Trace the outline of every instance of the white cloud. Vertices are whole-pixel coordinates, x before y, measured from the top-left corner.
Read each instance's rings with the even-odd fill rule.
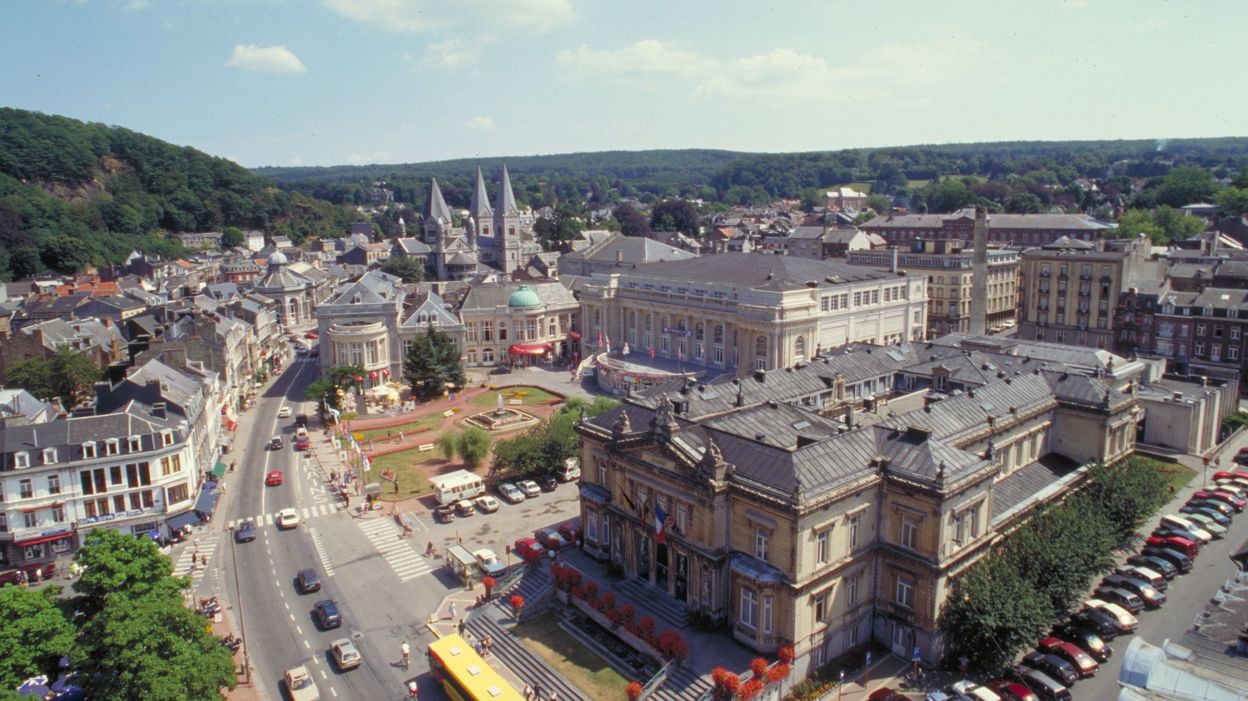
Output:
[[[329,9],[353,21],[376,26],[389,31],[410,32],[422,32],[461,24],[476,25],[485,24],[523,27],[538,30],[569,22],[573,15],[571,0],[458,0],[451,2],[444,0],[323,0],[323,4]]]
[[[717,61],[690,50],[674,47],[653,38],[639,41],[628,47],[615,50],[594,50],[586,45],[582,45],[573,50],[563,50],[557,56],[557,62],[582,77],[591,78],[615,77],[648,78],[675,77],[696,78],[716,69]]]
[[[123,5],[123,11],[130,12],[144,10],[150,8],[152,4],[151,0],[126,0]]]
[[[594,50],[585,45],[558,53],[556,60],[578,78],[640,82],[657,85],[656,80],[683,80],[699,94],[737,98],[744,97],[790,99],[854,99],[877,98],[886,94],[888,90],[935,84],[959,76],[981,48],[980,43],[958,39],[937,40],[918,47],[885,44],[839,66],[826,58],[783,47],[755,55],[720,59],[692,50],[676,47],[648,38],[623,49]]]
[[[288,165],[293,166],[301,166],[305,165],[304,159],[300,157],[291,157],[288,161]]]
[[[490,131],[496,130],[496,126],[492,118],[484,116],[475,116],[465,122],[466,127],[473,130]]]
[[[382,151],[368,153],[354,152],[345,157],[348,164],[359,165],[374,164],[392,162],[394,157],[388,152]]]
[[[431,43],[425,46],[421,63],[422,67],[457,68],[476,64],[479,60],[483,46],[493,41],[487,37],[471,41],[467,41],[452,38],[447,40]]]
[[[286,73],[306,73],[306,67],[298,57],[283,45],[263,47],[252,44],[238,44],[234,47],[232,55],[226,65],[230,67],[257,72]]]

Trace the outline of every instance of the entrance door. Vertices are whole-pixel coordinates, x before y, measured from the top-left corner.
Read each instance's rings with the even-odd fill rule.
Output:
[[[669,552],[666,544],[657,544],[656,549],[656,575],[655,582],[658,587],[665,591],[667,590],[669,569]]]
[[[637,549],[637,562],[636,566],[637,572],[637,576],[642,579],[649,580],[650,572],[649,539],[643,536],[638,538]]]
[[[676,553],[675,598],[681,601],[686,601],[688,592],[688,559],[683,553]]]
[[[894,622],[891,643],[890,647],[893,653],[905,659],[909,659],[912,651],[912,645],[914,637],[912,630],[904,625]]]

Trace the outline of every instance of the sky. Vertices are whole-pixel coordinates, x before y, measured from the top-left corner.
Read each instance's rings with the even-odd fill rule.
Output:
[[[1176,1],[1150,0],[752,0],[40,0],[8,0],[0,4],[0,104],[118,125],[254,167],[418,162],[443,159],[661,148],[706,148],[766,152],[980,141],[1245,136],[1248,95],[1242,64],[1248,17],[1241,0]]]

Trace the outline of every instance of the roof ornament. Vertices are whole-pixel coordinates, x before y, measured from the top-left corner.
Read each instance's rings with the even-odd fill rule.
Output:
[[[1106,409],[1109,409],[1111,405],[1111,391],[1107,388],[1104,395],[1102,399],[1101,406]]]
[[[631,423],[626,410],[622,410],[612,425],[612,434],[613,440],[620,440],[624,435],[632,432]]]
[[[936,476],[939,481],[944,481],[946,477],[947,467],[946,463],[943,460],[939,463]]]
[[[723,481],[732,471],[731,466],[725,461],[722,451],[715,440],[712,434],[708,432],[705,438],[706,446],[697,465],[697,473],[701,476],[717,481]]]

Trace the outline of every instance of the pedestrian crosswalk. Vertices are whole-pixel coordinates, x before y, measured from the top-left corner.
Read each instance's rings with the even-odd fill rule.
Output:
[[[184,546],[174,565],[173,576],[178,577],[190,576],[191,580],[192,590],[196,590],[206,574],[211,563],[221,534],[213,530],[205,533],[195,535],[192,541]]]
[[[319,532],[314,528],[309,527],[308,530],[313,546],[316,551],[321,562],[323,573],[328,577],[334,576],[334,569],[321,540]]]
[[[324,503],[309,507],[305,507],[300,510],[301,517],[303,521],[344,511],[345,507],[340,503]],[[244,520],[250,520],[258,526],[274,524],[278,514],[274,513],[259,514],[246,519],[236,519],[228,522],[228,529],[233,530]]]
[[[359,521],[360,528],[374,545],[402,582],[406,582],[428,573],[433,570],[432,561],[418,554],[412,544],[413,540],[401,538],[401,529],[388,518],[373,518]]]

